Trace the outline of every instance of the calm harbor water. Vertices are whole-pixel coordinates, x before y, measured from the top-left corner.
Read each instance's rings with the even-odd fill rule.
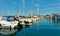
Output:
[[[60,20],[56,21],[58,20],[54,20],[47,18],[46,18],[41,21],[37,23],[35,23],[29,26],[26,26],[26,28],[22,28],[18,31],[17,31],[12,35],[12,34],[8,34],[5,36],[11,36],[9,35],[13,36],[13,35],[16,36],[60,36]]]
[[[37,23],[35,23],[30,26],[26,28],[23,28],[21,31],[17,32],[16,36],[60,36],[60,21],[58,20],[59,21],[55,20],[52,20],[48,18],[45,19]]]

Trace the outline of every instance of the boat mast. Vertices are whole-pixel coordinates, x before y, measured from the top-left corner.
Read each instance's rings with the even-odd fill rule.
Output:
[[[20,14],[20,1],[18,1],[17,13],[16,16],[19,16]]]
[[[6,16],[3,14],[5,14],[4,9],[1,9],[2,16]]]
[[[39,5],[37,4],[35,5],[37,10],[36,9],[36,14],[38,14],[39,10]]]
[[[23,8],[22,6],[23,10],[23,16],[25,13],[25,0],[23,0]]]

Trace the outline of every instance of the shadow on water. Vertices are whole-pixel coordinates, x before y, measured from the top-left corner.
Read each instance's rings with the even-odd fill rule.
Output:
[[[19,31],[24,28],[26,28],[30,26],[31,25],[24,25],[26,27],[23,27],[23,25],[22,26],[19,22],[18,25],[18,29],[17,27],[18,31]]]
[[[17,32],[21,31],[23,28],[23,26],[18,23],[18,28],[11,29],[7,28],[6,30],[6,28],[4,29],[0,28],[0,36],[15,36]],[[29,27],[29,25],[25,25],[25,28]]]

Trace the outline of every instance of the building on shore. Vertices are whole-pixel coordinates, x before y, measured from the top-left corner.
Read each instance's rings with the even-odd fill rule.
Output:
[[[51,18],[55,20],[60,20],[60,15],[58,14],[53,14],[49,16],[51,17]]]

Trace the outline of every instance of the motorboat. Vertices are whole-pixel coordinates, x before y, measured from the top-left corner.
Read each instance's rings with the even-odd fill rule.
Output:
[[[14,21],[14,17],[8,16],[7,17],[5,16],[4,15],[2,19],[0,19],[0,26],[5,27],[9,28],[7,27],[13,28],[18,25],[19,22],[15,20]]]
[[[31,18],[27,18],[26,17],[25,22],[30,23],[34,22],[33,21]]]

